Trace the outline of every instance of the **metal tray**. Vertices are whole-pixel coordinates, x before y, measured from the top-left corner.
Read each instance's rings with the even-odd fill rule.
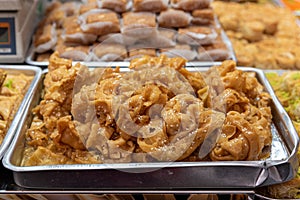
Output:
[[[23,99],[20,104],[18,110],[17,110],[13,119],[9,126],[9,127],[2,143],[0,146],[0,159],[2,158],[5,152],[9,146],[14,136],[26,106],[28,104],[31,97],[36,91],[35,90],[37,86],[39,80],[41,76],[41,69],[37,67],[24,65],[0,65],[0,68],[5,70],[8,74],[15,74],[24,73],[25,75],[29,75],[33,76],[33,79],[28,88],[26,93],[24,95]]]
[[[17,131],[18,135],[14,139],[8,151],[3,160],[3,166],[13,171],[15,184],[25,188],[46,189],[60,189],[111,190],[125,191],[140,190],[154,191],[161,190],[197,190],[214,189],[251,190],[257,187],[278,183],[292,179],[295,176],[298,165],[296,154],[298,146],[298,136],[289,118],[279,102],[266,79],[262,70],[244,67],[239,69],[244,71],[255,72],[258,79],[269,93],[272,97],[271,107],[273,116],[272,130],[273,138],[270,158],[266,160],[254,161],[228,161],[224,162],[218,161],[193,162],[153,163],[135,163],[113,164],[86,164],[64,165],[20,167],[20,163],[24,146],[24,135],[32,119],[31,109],[39,102],[40,94],[43,87],[41,78],[39,83],[39,87],[26,110]],[[197,70],[205,71],[209,69],[201,67],[199,68],[189,68],[190,71]]]

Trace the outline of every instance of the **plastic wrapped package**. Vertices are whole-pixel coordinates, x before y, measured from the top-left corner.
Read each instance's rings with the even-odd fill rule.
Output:
[[[173,30],[164,29],[158,28],[157,33],[150,36],[141,40],[140,39],[136,39],[132,37],[128,37],[124,36],[124,41],[126,41],[126,44],[129,49],[146,48],[160,49],[161,48],[170,48],[175,46],[176,44],[176,32]],[[131,44],[128,43],[131,42]]]
[[[85,4],[81,4],[79,10],[79,14],[83,14],[93,9],[97,9],[98,7],[98,5],[96,1],[94,1],[88,2],[90,1],[86,2]]]
[[[214,16],[213,9],[209,8],[205,9],[198,9],[193,11],[192,14],[192,18],[193,16],[191,23],[195,25],[206,25],[213,24],[214,22]]]
[[[37,62],[47,62],[48,61],[50,57],[53,52],[54,51],[47,51],[49,52],[40,53],[42,54],[37,54],[36,59]]]
[[[129,49],[129,58],[126,60],[130,60],[129,61],[136,58],[140,58],[144,56],[145,55],[153,57],[157,56],[156,55],[156,50],[153,48],[135,48],[137,49],[132,48],[134,49]]]
[[[92,34],[97,35],[105,35],[111,33],[116,33],[120,32],[120,25],[118,17],[116,13],[112,11],[105,9],[93,9],[79,16],[78,19],[80,23],[80,27],[83,32]]]
[[[114,44],[102,43],[94,46],[92,52],[93,52],[93,56],[92,60],[95,61],[116,61],[123,60],[127,58],[127,50],[125,46],[120,44]]]
[[[177,41],[184,44],[194,45],[198,46],[199,45],[209,45],[213,43],[217,37],[218,35],[214,28],[207,27],[203,26],[191,26],[187,28],[182,28],[178,30]]]
[[[57,28],[61,28],[62,27],[64,18],[67,17],[71,16],[76,15],[79,13],[79,9],[80,5],[79,2],[73,2],[59,3],[56,1],[55,1],[48,7],[50,8],[46,10],[45,19],[45,24],[51,24],[55,23]]]
[[[85,33],[81,30],[80,25],[78,22],[78,17],[76,16],[71,16],[73,17],[69,17],[65,18],[64,23],[64,32],[61,37],[63,38],[65,43],[74,44],[85,44],[83,45],[91,44],[96,41],[97,37],[97,35],[88,33]]]
[[[60,10],[64,11],[66,17],[73,16],[73,15],[77,15],[79,14],[79,10],[80,6],[79,2],[75,2],[72,1],[68,2],[67,2],[61,5],[60,9],[59,7]]]
[[[44,25],[42,22],[38,28],[34,36],[34,47],[35,47],[34,51],[38,53],[42,53],[50,50],[53,49],[56,44],[57,40],[56,25],[54,24],[48,24]]]
[[[53,10],[46,16],[45,21],[46,24],[56,24],[56,27],[60,28],[62,25],[63,21],[66,16],[66,12],[64,10],[60,9],[61,7],[58,8]]]
[[[195,50],[194,51],[190,45],[182,44],[177,44],[175,47],[171,48],[161,49],[160,52],[161,54],[165,54],[168,57],[177,57],[179,56],[184,58],[190,61],[195,60],[197,57],[197,52]]]
[[[101,36],[98,39],[99,42],[101,42],[115,44],[119,44],[127,46],[131,46],[135,44],[139,39],[134,37],[124,35],[121,33],[111,33],[113,34],[109,34]]]
[[[174,28],[186,27],[189,25],[192,18],[190,14],[180,10],[169,9],[165,11],[163,11],[161,12],[157,19],[158,22],[161,27]]]
[[[207,47],[209,48],[198,47],[198,53],[197,60],[202,61],[223,61],[229,59],[229,53],[227,49],[225,48],[219,48],[213,47],[211,48]]]
[[[208,8],[210,4],[210,0],[171,0],[171,5],[173,8],[180,9],[187,11],[192,11],[196,9],[199,9]]]
[[[123,13],[123,22],[122,33],[127,36],[133,37],[137,39],[152,37],[157,34],[157,29],[156,18],[155,14],[154,14],[150,12],[126,12],[128,13]]]
[[[197,59],[197,60],[202,61],[223,61],[229,59],[230,59],[230,54],[228,49],[226,45],[223,41],[221,37],[217,37],[214,43],[210,45],[199,46],[197,49],[198,54]]]
[[[168,7],[169,0],[133,0],[133,10],[136,11],[143,11],[156,12],[160,12],[167,9]]]
[[[100,8],[109,9],[119,13],[121,13],[125,12],[130,9],[132,5],[132,1],[126,0],[98,0],[98,7]]]
[[[55,49],[60,53],[60,57],[73,60],[74,61],[89,61],[90,46],[73,46],[75,47],[67,46],[59,46],[61,47]]]
[[[52,1],[52,2],[48,4],[45,11],[45,15],[47,16],[54,10],[59,8],[62,4],[60,1]]]

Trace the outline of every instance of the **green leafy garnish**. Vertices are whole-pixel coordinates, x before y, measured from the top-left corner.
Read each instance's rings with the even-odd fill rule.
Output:
[[[4,86],[10,89],[12,89],[13,81],[12,79],[8,79],[6,83],[5,82]]]

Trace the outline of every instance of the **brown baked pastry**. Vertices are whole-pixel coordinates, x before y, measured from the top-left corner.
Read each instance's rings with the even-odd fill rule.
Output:
[[[156,12],[160,12],[167,9],[168,5],[168,0],[133,0],[133,7],[134,11],[143,11]]]
[[[177,40],[181,43],[192,45],[198,45],[196,46],[203,45],[208,45],[213,43],[217,37],[218,35],[214,28],[203,26],[190,26],[186,28],[180,28],[178,31]]]
[[[54,25],[49,24],[47,25],[41,24],[38,28],[35,34],[34,45],[36,47],[40,45],[41,44],[43,44],[50,41],[52,37],[52,33],[51,33],[53,29],[53,27]]]
[[[79,14],[82,14],[89,11],[93,9],[97,9],[98,7],[96,2],[91,2],[93,3],[82,4],[79,9]]]
[[[42,54],[37,54],[36,61],[39,62],[48,62],[50,57],[53,52],[51,50],[50,52],[40,53]]]
[[[97,39],[97,35],[88,33],[84,33],[81,29],[80,25],[78,22],[78,17],[76,16],[72,16],[64,19],[64,22],[63,27],[65,31],[64,32],[62,35],[62,39],[63,38],[65,43],[72,44],[83,44],[85,45],[93,43]]]
[[[198,47],[198,54],[197,59],[201,61],[223,61],[229,59],[229,50],[228,50],[226,45],[220,37],[218,37],[215,41],[215,42],[210,45],[206,45]]]
[[[74,61],[86,61],[84,62],[90,61],[89,58],[90,46],[84,45],[86,46],[73,46],[75,47],[69,46],[64,46],[62,45],[58,47],[57,46],[56,51],[58,51],[61,58],[70,59]]]
[[[139,27],[154,27],[156,26],[156,22],[155,15],[149,12],[128,12],[123,14],[123,26],[126,27],[134,24],[139,25],[141,26]]]
[[[133,49],[129,50],[129,59],[131,59],[141,57],[145,55],[153,57],[157,56],[156,55],[156,50],[154,49],[149,48],[145,49],[147,48],[143,49],[142,48],[138,49]]]
[[[116,12],[122,13],[129,9],[130,4],[128,0],[99,0],[98,3],[99,8],[103,8],[112,10]]]
[[[153,37],[157,33],[156,22],[156,15],[150,12],[126,12],[128,13],[123,13],[123,22],[122,33],[126,35],[126,36],[130,36],[134,39],[143,38]]]
[[[160,26],[162,27],[175,28],[186,27],[190,24],[191,16],[187,13],[183,11],[179,10],[169,9],[165,11],[163,11],[161,12],[157,19]]]
[[[171,0],[171,6],[177,9],[181,9],[187,11],[192,11],[198,9],[208,8],[210,4],[210,1],[208,0]]]
[[[81,23],[80,27],[83,32],[92,34],[97,35],[105,35],[111,33],[115,33],[120,32],[120,28],[119,21],[118,17],[116,13],[112,11],[106,10],[97,9],[93,9],[93,10],[87,12],[82,15],[78,18]]]
[[[38,53],[42,53],[50,50],[53,49],[56,44],[57,40],[57,35],[55,27],[55,24],[43,24],[44,20],[39,26],[34,36],[34,47],[35,47],[34,51]]]
[[[120,44],[109,44],[101,43],[97,45],[96,44],[92,51],[93,51],[94,55],[95,55],[94,60],[95,61],[121,61],[127,58],[127,50],[124,45]]]
[[[160,53],[166,55],[168,57],[182,57],[189,61],[195,60],[197,55],[197,53],[193,50],[191,46],[186,44],[177,44],[173,47],[169,48],[164,48],[160,50]]]
[[[214,22],[214,14],[212,9],[210,8],[206,8],[208,9],[198,9],[193,11],[192,14],[193,17],[191,23],[197,25],[204,25],[213,24]]]

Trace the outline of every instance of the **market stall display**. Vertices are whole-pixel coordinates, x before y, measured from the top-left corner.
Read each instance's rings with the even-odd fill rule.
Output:
[[[239,66],[251,66],[264,69],[300,69],[300,51],[299,47],[300,35],[300,28],[296,22],[296,17],[288,9],[282,8],[269,4],[257,4],[251,3],[241,4],[230,2],[221,2],[217,1],[212,3],[214,10],[221,24],[231,41],[237,58],[237,62]]]
[[[224,37],[215,17],[209,1],[205,0],[182,0],[178,1],[152,0],[131,0],[129,1],[95,1],[73,2],[71,7],[70,2],[62,3],[56,1],[51,4],[46,11],[45,18],[41,21],[33,38],[33,44],[26,62],[31,64],[44,65],[48,65],[49,54],[55,51],[59,52],[61,57],[78,61],[83,61],[87,62],[100,61],[104,62],[117,61],[131,60],[131,50],[142,48],[153,48],[155,51],[155,56],[159,55],[162,49],[177,48],[183,44],[188,45],[195,55],[186,57],[191,61],[209,62],[222,61],[228,59],[235,59],[232,51],[230,42]],[[126,50],[122,56],[118,57],[112,57],[104,55],[100,58],[95,54],[94,50],[98,44],[103,42],[108,45],[122,44]],[[204,49],[212,49],[217,56],[202,56]],[[168,38],[168,42],[160,33],[164,31],[173,32],[174,37]],[[174,56],[182,56],[180,55],[168,54]],[[181,53],[177,51],[174,53]]]

